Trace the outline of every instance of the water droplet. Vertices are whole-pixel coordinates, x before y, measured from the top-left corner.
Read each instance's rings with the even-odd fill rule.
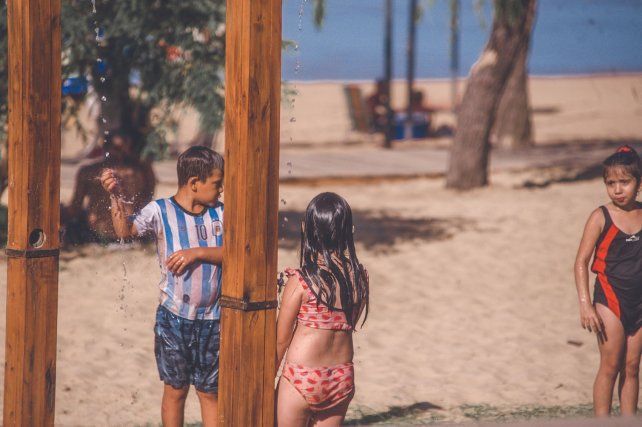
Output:
[[[95,14],[97,13],[96,4],[96,0],[91,0],[92,6],[92,13]]]
[[[105,155],[106,158],[109,158],[110,157],[110,153],[108,152],[106,152]]]
[[[281,199],[280,202],[285,206],[287,203],[285,199]]]
[[[106,79],[105,77],[100,77],[100,82],[103,83],[107,80]]]
[[[289,222],[289,219],[287,217],[284,217],[284,222],[287,222],[285,223]]]
[[[103,61],[103,59],[101,58],[97,58],[97,60],[95,60],[99,63],[102,63]]]
[[[105,102],[107,101],[107,97],[103,95],[101,98],[101,101]]]
[[[102,123],[105,124],[107,123],[107,119],[103,117],[104,118],[101,118]]]
[[[295,117],[291,117],[293,118],[290,118],[290,122],[292,123],[296,122],[296,118]]]
[[[107,136],[111,133],[110,132],[109,130],[105,130],[104,133],[105,136]]]
[[[307,0],[302,0],[299,7],[298,16],[299,20],[298,21],[298,30],[301,31],[303,30],[303,17],[305,9],[305,5],[307,4]]]

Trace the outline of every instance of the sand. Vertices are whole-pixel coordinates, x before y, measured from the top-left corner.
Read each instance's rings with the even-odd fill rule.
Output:
[[[493,187],[460,195],[443,189],[442,180],[416,180],[402,183],[326,187],[345,196],[355,210],[359,256],[371,273],[371,312],[364,329],[356,334],[357,393],[352,408],[367,412],[383,412],[389,407],[429,402],[448,410],[463,404],[511,405],[516,404],[570,405],[589,402],[598,357],[593,337],[580,329],[571,270],[582,227],[591,209],[607,200],[600,180],[555,185],[539,191],[513,187],[527,175],[495,176]],[[62,424],[130,425],[157,420],[161,387],[153,360],[153,319],[157,296],[157,266],[152,247],[123,250],[117,246],[108,248],[88,247],[62,256],[60,274],[57,421]],[[279,256],[279,268],[296,264],[296,227],[307,201],[322,189],[282,186],[281,197],[286,201],[283,224],[287,229]],[[187,420],[198,420],[197,400],[191,396]],[[0,277],[5,277],[6,263],[0,263]],[[1,291],[0,307],[4,306],[5,292]],[[569,346],[569,340],[582,344]],[[4,321],[0,335],[4,340]]]
[[[438,405],[437,413],[446,420],[463,420],[461,405],[577,405],[590,403],[592,383],[599,359],[594,337],[580,328],[572,271],[574,257],[585,220],[592,209],[608,200],[600,179],[551,185],[538,190],[521,187],[527,180],[541,181],[545,173],[541,171],[494,174],[490,187],[462,194],[445,190],[442,179],[420,179],[398,182],[323,186],[283,185],[280,227],[283,238],[279,252],[279,269],[297,264],[298,223],[308,201],[320,191],[337,191],[349,200],[355,212],[359,258],[369,269],[371,280],[371,312],[364,329],[356,333],[357,391],[350,414],[383,412],[393,406]],[[136,246],[124,248],[117,245],[108,247],[88,246],[62,254],[60,266],[56,421],[62,425],[135,425],[158,422],[162,386],[158,379],[153,354],[153,323],[158,294],[158,268],[153,247]],[[558,108],[555,113],[535,114],[537,143],[631,138],[639,140],[642,134],[641,76],[561,79],[537,79],[532,83],[535,108]],[[340,85],[307,85],[295,102],[296,123],[284,118],[284,150],[292,132],[293,140],[323,144],[351,138],[344,112],[339,111]],[[0,259],[0,313],[4,313],[6,294],[6,259]],[[435,82],[430,90],[433,102],[447,102],[447,85]],[[187,404],[187,421],[199,420],[197,399],[192,393]],[[157,190],[158,197],[170,195],[174,188],[162,184]],[[5,318],[0,316],[0,342],[5,338]],[[72,189],[63,187],[62,196],[66,201]],[[545,171],[558,176],[566,171]],[[4,346],[0,346],[0,359],[4,358]]]
[[[538,144],[548,144],[573,140],[578,141],[621,140],[641,137],[642,129],[642,74],[565,77],[530,77],[529,84],[533,114],[534,137]],[[381,139],[377,136],[353,131],[342,82],[286,82],[284,92],[290,94],[284,97],[281,110],[281,140],[284,148],[295,147],[344,146],[351,143],[378,144]],[[425,93],[428,104],[439,109],[433,118],[433,128],[455,125],[456,119],[450,111],[450,81],[442,80],[418,80],[415,87]],[[197,134],[198,115],[191,109],[176,107],[173,116],[176,122],[176,129],[168,129],[168,139],[173,151],[181,152]],[[74,159],[82,152],[86,143],[72,120],[64,128],[62,150],[63,158]],[[80,123],[88,142],[94,137],[91,123],[98,111],[90,100],[80,112]],[[396,81],[393,85],[393,108],[402,111],[406,104],[404,81]],[[357,83],[364,97],[375,91],[373,83]],[[215,138],[215,145],[220,148],[224,146],[224,132],[220,131]],[[449,144],[449,138],[432,138],[425,142]],[[463,94],[466,80],[461,80],[459,94]]]

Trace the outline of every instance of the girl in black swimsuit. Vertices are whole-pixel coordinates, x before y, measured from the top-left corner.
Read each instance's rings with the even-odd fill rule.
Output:
[[[614,386],[619,375],[618,392],[622,415],[634,415],[637,410],[639,386],[639,369],[642,345],[642,205],[636,199],[640,190],[641,180],[640,158],[630,146],[622,146],[604,162],[604,180],[611,203],[594,210],[586,224],[575,263],[575,279],[579,300],[582,327],[597,334],[600,353],[600,366],[595,380],[593,392],[594,410],[597,417],[610,414]],[[596,275],[593,304],[589,298],[588,275],[588,264],[594,253],[591,269]]]

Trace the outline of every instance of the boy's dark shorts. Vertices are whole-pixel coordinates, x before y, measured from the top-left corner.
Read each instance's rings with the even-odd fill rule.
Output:
[[[160,305],[156,313],[155,336],[155,353],[160,379],[175,388],[182,388],[193,384],[198,391],[208,393],[217,394],[218,390],[219,357],[220,335],[220,320],[190,320],[179,317]]]

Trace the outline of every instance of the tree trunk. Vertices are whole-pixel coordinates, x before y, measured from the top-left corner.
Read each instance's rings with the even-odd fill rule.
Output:
[[[392,0],[385,0],[385,23],[384,58],[384,78],[386,90],[385,99],[386,116],[385,131],[384,148],[392,148],[392,143],[393,132],[394,112],[391,106],[391,98],[393,67],[393,8]]]
[[[460,30],[459,28],[460,0],[450,0],[451,17],[450,26],[450,61],[451,83],[451,111],[456,112],[457,105],[458,89],[459,65],[459,34]]]
[[[408,139],[412,139],[412,124],[413,98],[415,74],[416,40],[417,10],[417,0],[410,0],[409,24],[409,28],[407,50],[407,98],[406,121],[406,125],[407,131],[405,137]]]
[[[527,69],[528,43],[519,53],[515,66],[507,83],[499,105],[492,134],[492,139],[496,146],[508,149],[513,149],[530,147],[533,143],[530,104],[528,90],[528,74]]]
[[[499,13],[496,6],[495,16],[489,41],[477,62],[473,66],[470,73],[466,90],[459,111],[457,128],[452,147],[446,185],[449,188],[464,190],[488,185],[488,161],[490,146],[489,138],[499,102],[509,77],[515,65],[519,53],[528,41],[536,4],[536,0],[515,0],[523,9],[519,16],[512,20],[507,17],[507,12]]]

